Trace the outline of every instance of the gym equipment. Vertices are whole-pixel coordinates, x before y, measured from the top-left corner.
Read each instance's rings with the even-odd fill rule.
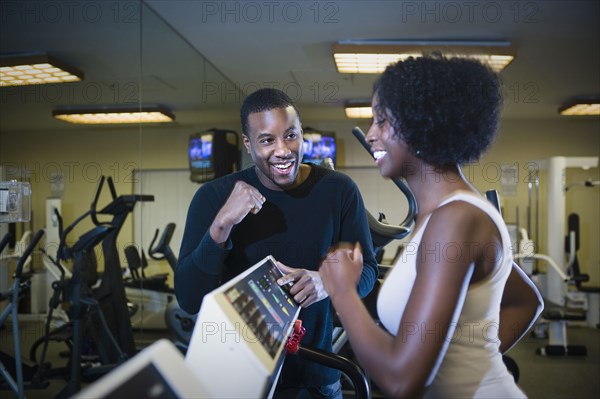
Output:
[[[39,362],[40,368],[38,379],[42,380],[47,377],[58,374],[68,374],[69,382],[58,396],[70,396],[79,390],[83,376],[96,377],[107,372],[117,364],[136,353],[122,278],[122,274],[116,242],[118,234],[127,216],[138,201],[153,201],[153,196],[129,195],[117,197],[111,177],[107,181],[113,200],[101,210],[97,212],[97,205],[105,179],[103,175],[99,181],[90,209],[68,226],[62,233],[56,258],[53,262],[60,270],[61,278],[53,283],[54,293],[50,303],[50,308],[45,329],[45,335],[36,341],[30,351],[30,359],[36,362],[37,348],[43,343],[43,351]],[[49,370],[44,369],[45,354],[50,341],[63,342],[71,349],[70,359],[68,367]],[[74,227],[89,216],[96,227],[81,236],[72,248],[66,245],[67,237]],[[69,303],[69,323],[50,331],[53,310],[62,302]],[[105,262],[103,275],[98,280],[97,266],[94,247],[101,243]],[[82,368],[84,341],[100,366]],[[60,261],[74,260],[70,279],[65,277],[67,273]],[[98,220],[98,214],[112,215],[111,223],[103,223]]]
[[[565,221],[566,209],[566,196],[565,183],[566,169],[575,167],[586,169],[598,166],[598,157],[562,157],[558,156],[543,160],[538,162],[540,169],[546,169],[548,173],[547,202],[547,240],[546,242],[548,255],[560,265],[565,258],[565,253],[564,236],[566,229]],[[565,304],[565,300],[567,289],[560,274],[552,272],[546,273],[546,298],[553,303],[563,306]],[[566,268],[561,269],[565,272]]]
[[[409,206],[407,214],[405,218],[398,226],[389,224],[382,222],[385,218],[384,216],[377,219],[367,211],[367,215],[373,241],[374,249],[376,252],[380,251],[388,244],[394,240],[401,239],[407,236],[411,231],[410,227],[413,223],[418,211],[415,198],[410,189],[402,179],[392,179],[393,183],[398,187],[406,198]],[[366,142],[365,135],[359,127],[355,127],[351,130],[353,134],[364,148],[371,154],[370,145]]]
[[[38,286],[35,291],[35,300],[32,292],[32,314],[33,312],[33,304],[36,303],[37,313],[43,313],[48,314],[48,306],[49,298],[53,295],[52,283],[63,278],[61,272],[65,273],[64,278],[71,278],[70,270],[60,269],[54,264],[52,259],[56,259],[58,254],[57,251],[60,244],[60,240],[63,230],[61,214],[62,208],[62,199],[58,198],[47,198],[45,202],[45,243],[43,251],[45,255],[42,260],[45,272],[42,279],[43,286]],[[52,325],[54,327],[69,321],[68,315],[61,307],[54,309]]]
[[[40,229],[33,237],[30,243],[24,251],[17,263],[12,286],[9,292],[0,294],[0,300],[8,299],[9,303],[7,307],[3,310],[0,316],[0,328],[11,314],[15,357],[15,367],[16,381],[11,375],[4,364],[0,360],[0,373],[8,383],[10,387],[17,395],[19,399],[24,398],[24,383],[21,354],[20,343],[18,311],[18,304],[21,299],[30,286],[29,278],[23,274],[24,266],[36,246],[45,232]],[[0,243],[0,253],[4,250],[11,238],[10,233],[7,233]]]
[[[170,295],[164,313],[164,322],[172,337],[172,339],[183,354],[187,351],[197,317],[197,315],[192,315],[180,308],[175,295]],[[157,229],[150,245],[149,254],[153,259],[158,260],[166,259],[173,272],[174,272],[177,264],[177,258],[170,247],[170,243],[176,227],[176,223],[168,223],[163,231],[156,245],[154,245],[159,234],[159,230]]]
[[[520,370],[517,363],[514,359],[507,355],[503,355],[502,359],[509,372],[511,373],[515,382],[518,383],[520,376]],[[500,214],[502,214],[499,195],[496,190],[488,190],[485,194],[489,202],[497,209]],[[524,274],[521,268],[513,262],[513,266],[516,265],[516,270]]]
[[[29,290],[31,274],[24,271],[30,260],[29,257],[43,234],[43,230],[37,232],[27,247],[16,247],[14,253],[2,259],[18,257],[17,265],[13,278],[13,283],[10,288],[2,286],[9,291],[0,293],[0,301],[8,300],[9,302],[0,315],[0,329],[10,314],[12,317],[13,337],[15,356],[13,357],[0,351],[0,372],[10,387],[21,399],[24,395],[24,382],[23,373],[24,363],[21,355],[18,314],[18,305],[25,292]],[[10,181],[0,181],[0,225],[4,226],[6,223],[27,222],[31,217],[31,188],[29,183],[12,180]],[[14,247],[14,236],[9,228],[0,243],[0,255],[9,244]],[[2,361],[13,364],[12,374],[5,366]],[[28,238],[28,233],[25,233],[19,243],[24,244]],[[12,375],[16,375],[16,382]],[[9,282],[7,277],[4,283]]]
[[[143,250],[142,249],[141,256],[136,245],[128,245],[124,250],[127,262],[127,265],[131,275],[131,279],[127,282],[126,286],[137,287],[142,289],[159,290],[169,291],[169,287],[167,285],[168,274],[159,274],[150,276],[146,276],[144,269],[147,268],[148,264]]]
[[[126,290],[127,296],[138,308],[131,318],[133,328],[168,329],[176,346],[185,354],[194,326],[196,315],[191,315],[180,308],[174,294],[174,289],[168,286],[166,282],[168,274],[163,274],[148,276],[144,274],[144,269],[147,264],[143,250],[141,259],[137,247],[131,245],[125,249],[126,258],[132,274],[132,281],[126,283]],[[166,260],[174,273],[177,262],[177,258],[170,247],[170,243],[176,227],[176,223],[168,223],[159,238],[160,229],[156,229],[148,250],[149,256],[155,260]]]
[[[166,282],[169,273],[157,274],[159,275],[146,276],[144,269],[148,266],[143,249],[141,252],[141,258],[138,250],[135,245],[130,245],[125,248],[125,253],[132,276],[133,280],[143,285],[149,284],[151,289],[160,289],[173,292],[172,289],[169,291]],[[175,223],[168,223],[165,228],[156,246],[154,245],[159,234],[160,230],[157,228],[149,246],[149,256],[155,260],[162,260],[166,259],[173,272],[178,261],[169,245],[176,227]]]
[[[0,266],[2,270],[0,273],[0,279],[2,283],[0,286],[0,292],[8,292],[10,288],[10,284],[12,280],[9,276],[9,261],[11,260],[18,261],[23,255],[24,251],[28,246],[31,241],[32,232],[29,230],[23,232],[19,241],[14,241],[14,229],[7,230],[7,234],[11,237],[7,245],[8,250],[0,256]],[[35,274],[31,273],[31,264],[32,258],[29,257],[23,266],[23,275],[27,276],[32,286],[35,286]],[[32,311],[34,307],[34,291],[30,289],[31,307]],[[2,310],[1,305],[0,310]]]
[[[189,342],[196,316],[188,314],[179,307],[174,294],[174,289],[167,285],[168,274],[145,276],[144,269],[147,265],[143,250],[141,259],[138,250],[135,246],[129,246],[125,250],[127,260],[133,277],[132,281],[126,283],[126,289],[127,297],[139,308],[132,318],[132,326],[136,328],[167,329],[172,333],[176,345],[184,351]],[[176,267],[177,259],[170,247],[170,243],[176,227],[176,223],[168,223],[157,241],[160,232],[157,228],[149,247],[148,254],[154,260],[166,260],[174,273]]]
[[[579,263],[576,252],[579,248],[579,241],[580,237],[579,230],[579,218],[578,214],[573,213],[569,215],[568,219],[569,233],[574,232],[574,234],[576,239],[566,240],[566,249],[567,251],[573,259],[570,270],[571,272],[572,280],[576,287],[578,292],[583,293],[587,301],[586,307],[587,307],[586,319],[589,325],[600,328],[599,317],[599,311],[600,287],[596,286],[584,285],[583,283],[589,281],[589,275],[585,274],[580,271]],[[572,233],[568,235],[571,237]]]
[[[171,338],[176,346],[177,346],[184,355],[186,353],[193,331],[197,318],[197,314],[191,314],[181,309],[175,297],[174,296],[168,304],[164,313],[165,323],[168,329],[171,334]]]
[[[165,339],[161,339],[141,351],[134,357],[115,370],[76,394],[72,399],[101,399],[124,398],[140,398],[144,399],[157,398],[204,398],[209,396],[201,384],[197,382],[193,373],[185,364],[183,355],[171,342]]]
[[[174,289],[167,284],[168,274],[159,274],[150,276],[146,276],[144,270],[148,265],[143,249],[141,255],[136,245],[129,245],[124,250],[131,278],[124,282],[126,296],[136,309],[131,318],[131,324],[133,329],[165,329],[164,313],[168,303],[174,295]]]
[[[83,375],[82,364],[84,343],[103,353],[99,336],[100,332],[99,320],[94,316],[98,315],[102,326],[123,359],[123,355],[106,323],[98,302],[94,297],[92,286],[98,281],[97,265],[94,249],[112,230],[112,226],[98,226],[82,235],[72,247],[66,245],[67,236],[79,222],[89,215],[89,210],[62,231],[56,259],[52,260],[61,273],[60,279],[52,283],[53,295],[49,302],[49,309],[45,327],[45,334],[33,344],[30,350],[30,360],[38,363],[38,371],[34,378],[37,381],[43,381],[50,377],[58,375],[68,375],[68,383],[59,393],[56,397],[68,397],[79,390]],[[48,369],[45,361],[48,346],[51,341],[56,342],[64,342],[70,351],[69,363],[64,367]],[[50,326],[54,310],[62,303],[69,303],[68,322],[52,330]],[[68,279],[65,267],[60,262],[73,260],[72,271]],[[37,349],[43,344],[39,362],[37,362]],[[108,369],[95,368],[94,372],[105,373]],[[91,368],[85,370],[91,373]]]
[[[399,188],[407,200],[408,204],[408,209],[407,214],[402,222],[398,225],[392,225],[387,222],[384,214],[380,212],[377,219],[366,209],[366,212],[376,258],[379,263],[383,255],[384,247],[393,241],[402,239],[409,235],[411,231],[411,227],[417,214],[417,210],[416,201],[410,189],[402,179],[392,179],[393,183]],[[391,266],[388,266],[379,264],[379,277],[373,289],[363,300],[374,320],[377,320],[376,300],[382,280]],[[334,353],[338,353],[347,342],[347,336],[340,323],[334,319],[336,324],[333,332],[334,336],[333,349]],[[359,127],[353,127],[352,133],[366,151],[372,156],[370,145],[366,142],[365,135]]]
[[[82,391],[76,398],[99,398],[119,396],[130,394],[137,397],[151,389],[157,392],[150,397],[216,397],[257,398],[271,397],[285,356],[286,344],[295,326],[300,309],[284,287],[280,287],[275,280],[282,276],[272,256],[268,256],[244,272],[205,296],[201,308],[190,345],[184,360],[175,346],[167,341],[157,342],[120,367]],[[325,352],[304,348],[300,345],[298,353],[347,373],[355,384],[356,398],[365,399],[369,397],[368,383],[361,370],[346,359]],[[235,384],[224,382],[223,378],[235,380]]]
[[[9,245],[12,249],[15,245],[14,239],[16,234],[13,229],[16,222],[26,222],[30,220],[31,216],[31,193],[30,184],[26,182],[19,182],[14,179],[9,181],[0,181],[0,231],[2,235],[10,231],[12,239]],[[6,262],[0,263],[0,290],[9,290],[8,280],[9,280],[6,267]],[[3,170],[0,165],[0,172]],[[0,259],[1,262],[5,259]]]
[[[539,325],[544,326],[547,321],[548,333],[548,345],[538,349],[537,354],[552,356],[585,356],[588,350],[582,345],[569,345],[567,338],[567,327],[570,322],[587,322],[592,325],[598,324],[600,301],[600,288],[581,285],[590,277],[580,273],[576,252],[579,247],[579,227],[578,216],[569,214],[568,231],[567,236],[563,237],[565,229],[566,192],[574,186],[596,187],[600,182],[588,181],[565,185],[566,168],[576,168],[589,169],[598,165],[598,157],[553,157],[536,163],[540,168],[548,171],[547,206],[547,254],[536,253],[534,243],[528,236],[528,231],[519,229],[520,240],[519,251],[514,257],[522,259],[524,265],[529,265],[534,260],[543,260],[549,267],[545,275],[546,279],[539,279],[546,305],[546,310]],[[535,170],[536,197],[539,187],[539,171]],[[537,268],[529,268],[535,279],[538,273]],[[531,225],[529,220],[531,212],[528,208],[528,229]],[[576,287],[575,291],[569,287]]]
[[[391,267],[380,263],[383,256],[384,247],[393,241],[401,239],[407,236],[411,233],[411,226],[414,222],[417,212],[416,200],[410,189],[402,179],[392,179],[393,183],[399,188],[408,201],[408,209],[407,214],[402,222],[398,225],[392,225],[388,223],[384,214],[380,212],[377,219],[366,208],[366,212],[372,239],[373,247],[379,267],[379,274],[372,291],[362,300],[374,320],[378,323],[378,317],[376,307],[378,293],[381,286],[381,282]],[[348,341],[348,337],[339,320],[335,315],[335,311],[333,311],[334,321],[332,349],[334,353],[338,354],[343,352],[347,345]],[[353,127],[352,133],[366,151],[372,156],[370,145],[366,142],[365,135],[359,127]],[[329,162],[329,167],[333,170],[333,164]]]
[[[30,220],[31,216],[31,188],[29,183],[25,182],[19,182],[15,180],[9,181],[0,181],[0,223],[5,223],[26,222]]]
[[[587,356],[587,346],[569,344],[567,337],[567,327],[569,322],[577,321],[584,322],[587,318],[586,311],[589,307],[586,294],[600,294],[600,287],[583,286],[582,282],[589,280],[589,276],[580,272],[576,252],[579,247],[579,218],[577,214],[570,214],[568,220],[568,234],[565,238],[565,248],[569,260],[564,268],[569,274],[565,273],[562,268],[550,256],[526,251],[519,253],[515,257],[527,259],[537,259],[545,261],[556,274],[560,276],[565,287],[566,295],[562,306],[550,305],[542,315],[542,318],[548,322],[548,344],[537,350],[537,354],[549,356]],[[524,245],[523,248],[532,248],[527,237],[526,232],[522,231]],[[574,285],[578,291],[568,290],[568,285]],[[570,306],[577,303],[576,307]]]
[[[277,268],[275,260],[269,256],[228,282],[204,296],[186,356],[186,362],[211,397],[240,397],[253,398],[264,397],[274,387],[285,353],[285,345],[300,311],[300,307],[285,290],[276,283],[277,279],[283,275]],[[224,375],[236,378],[236,384],[221,384]]]
[[[149,255],[152,259],[159,260],[166,259],[172,270],[174,271],[177,263],[177,259],[172,250],[170,246],[170,243],[173,236],[176,225],[175,223],[168,223],[165,228],[156,246],[154,244],[159,233],[159,229],[156,229],[154,236],[150,244]]]
[[[96,226],[102,225],[97,218],[98,214],[113,216],[109,223],[113,228],[102,242],[104,261],[104,270],[99,287],[96,292],[96,297],[102,305],[102,309],[106,317],[106,321],[117,340],[122,350],[129,356],[133,356],[136,352],[125,292],[123,285],[120,257],[117,245],[117,237],[125,221],[134,208],[137,202],[154,201],[154,195],[137,195],[139,194],[117,196],[112,178],[109,176],[107,180],[112,197],[112,201],[101,210],[96,212],[97,200],[92,203],[92,211],[90,215]],[[120,356],[115,350],[107,352],[107,360],[113,363],[117,361]],[[107,336],[101,336],[104,347],[113,347]],[[100,189],[105,177],[101,177]]]

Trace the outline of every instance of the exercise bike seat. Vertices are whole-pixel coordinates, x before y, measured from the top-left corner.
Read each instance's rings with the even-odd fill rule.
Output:
[[[124,250],[129,270],[130,270],[132,278],[130,281],[125,282],[126,286],[137,288],[141,285],[141,286],[151,290],[166,292],[173,292],[173,289],[167,285],[168,273],[163,273],[150,276],[145,276],[144,272],[144,268],[147,267],[147,262],[143,253],[141,258],[139,252],[135,245],[129,245]]]

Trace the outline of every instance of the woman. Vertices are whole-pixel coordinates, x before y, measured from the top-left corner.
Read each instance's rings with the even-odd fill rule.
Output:
[[[378,316],[386,331],[376,325],[354,289],[362,266],[360,246],[340,248],[330,252],[320,268],[323,283],[346,331],[358,360],[378,386],[390,396],[412,398],[418,397],[451,398],[478,397],[512,398],[525,397],[504,365],[501,355],[516,343],[531,325],[542,309],[539,294],[528,278],[513,267],[510,238],[499,212],[470,184],[461,172],[460,164],[477,160],[493,142],[498,125],[502,99],[499,79],[491,69],[474,60],[444,57],[436,55],[409,59],[389,66],[375,84],[372,101],[373,121],[366,138],[383,177],[404,178],[415,196],[418,212],[413,234],[402,255],[383,283],[377,301]]]

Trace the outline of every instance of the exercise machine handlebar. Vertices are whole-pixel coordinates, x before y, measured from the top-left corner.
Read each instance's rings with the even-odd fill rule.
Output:
[[[105,176],[101,176],[98,182],[91,205],[89,210],[84,213],[77,218],[63,230],[63,224],[62,217],[56,208],[54,211],[59,223],[60,242],[57,254],[58,260],[65,260],[70,258],[69,250],[66,246],[66,238],[70,232],[74,229],[75,226],[88,216],[90,216],[94,225],[99,226],[110,227],[109,224],[100,222],[96,217],[97,211],[97,205],[105,180]],[[109,185],[112,185],[112,180],[109,176]],[[114,184],[112,190],[114,190]]]
[[[45,233],[43,229],[39,229],[36,233],[31,240],[31,241],[19,259],[16,266],[15,275],[20,278],[22,274],[23,267],[27,260],[42,237]]]
[[[332,368],[338,369],[347,376],[348,376],[352,383],[355,391],[355,399],[366,399],[370,398],[370,390],[368,380],[365,374],[359,366],[346,358],[339,355],[314,348],[310,348],[300,345],[299,347],[298,354],[304,358]]]
[[[551,257],[543,254],[539,254],[535,253],[527,254],[520,253],[513,256],[516,259],[537,259],[546,261],[551,268],[557,273],[564,282],[569,282],[570,278]]]
[[[97,186],[90,208],[90,211],[85,215],[89,214],[95,226],[103,224],[97,219],[97,206],[98,202],[103,186],[106,176],[102,175],[99,180]],[[112,178],[109,181],[109,186],[111,186],[111,191],[114,200],[116,196],[114,189],[114,184],[112,184]]]
[[[12,238],[12,234],[9,232],[7,232],[4,236],[0,242],[0,255],[8,245]]]
[[[151,258],[157,260],[162,260],[166,258],[173,271],[175,270],[177,259],[174,254],[170,247],[170,243],[176,227],[176,224],[171,222],[167,224],[156,246],[154,246],[159,233],[159,229],[155,229],[155,233],[150,245],[148,253]]]

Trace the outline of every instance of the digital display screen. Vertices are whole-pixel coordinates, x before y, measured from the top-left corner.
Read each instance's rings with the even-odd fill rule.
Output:
[[[304,135],[303,150],[304,157],[302,162],[317,163],[321,163],[322,160],[330,157],[335,164],[336,152],[336,144],[335,137],[330,135],[308,133]]]
[[[287,338],[286,334],[294,322],[294,318],[299,306],[288,293],[286,288],[279,286],[276,281],[282,274],[271,259],[266,259],[264,263],[247,277],[225,291],[224,295],[255,335],[271,358],[275,358],[280,348],[284,345]]]
[[[190,167],[194,169],[207,169],[212,167],[213,140],[212,134],[205,134],[198,137],[194,137],[190,138],[188,152]]]
[[[154,399],[158,398],[165,399],[178,399],[179,397],[172,389],[168,383],[154,365],[150,363],[128,379],[127,382],[116,387],[109,393],[101,398],[127,398],[125,397],[144,399]]]

